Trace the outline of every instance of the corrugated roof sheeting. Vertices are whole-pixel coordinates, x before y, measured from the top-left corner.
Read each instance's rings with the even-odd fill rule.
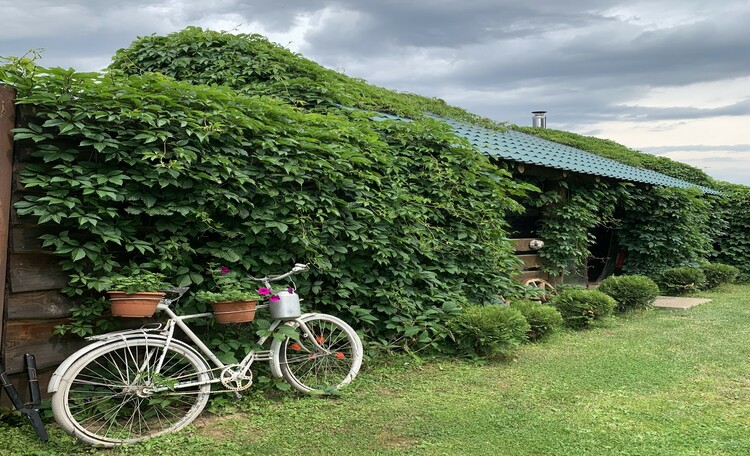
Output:
[[[484,153],[492,157],[524,163],[597,176],[602,176],[620,180],[661,186],[683,188],[695,187],[709,194],[722,195],[715,190],[656,172],[631,166],[572,147],[550,141],[531,135],[512,130],[496,131],[477,126],[468,125],[448,119],[439,119],[450,125],[457,135],[465,138]]]
[[[456,134],[466,139],[483,153],[496,158],[596,176],[601,176],[619,180],[667,187],[688,188],[695,187],[708,194],[723,195],[715,190],[650,170],[639,168],[572,147],[513,130],[499,131],[466,124],[446,118],[436,118],[450,125]],[[410,122],[412,120],[389,114],[379,113],[373,120],[393,120]]]

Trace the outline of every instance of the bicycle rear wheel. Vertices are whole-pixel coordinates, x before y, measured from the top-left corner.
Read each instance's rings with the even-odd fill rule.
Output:
[[[156,367],[164,351],[164,341],[156,339],[118,340],[87,353],[72,365],[63,375],[58,389],[52,397],[52,408],[55,419],[66,432],[89,444],[108,447],[128,443],[132,443],[163,434],[176,431],[193,421],[201,412],[207,403],[211,387],[208,383],[210,376],[206,361],[192,349],[174,341],[167,349],[162,368],[156,373]]]
[[[362,363],[363,349],[361,341],[356,333],[348,324],[336,317],[324,314],[311,314],[302,317],[293,324],[299,331],[299,339],[286,338],[277,348],[275,355],[279,361],[279,366],[284,379],[296,389],[305,393],[316,390],[323,391],[342,388],[350,383],[356,376]],[[308,335],[300,326],[300,321],[308,328],[316,343],[312,341]]]

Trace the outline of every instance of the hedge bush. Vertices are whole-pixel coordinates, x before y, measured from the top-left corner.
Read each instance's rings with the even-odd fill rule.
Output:
[[[724,182],[718,189],[730,196],[715,203],[716,211],[726,223],[716,241],[716,249],[715,262],[732,265],[740,269],[741,280],[746,281],[750,278],[750,230],[750,213],[747,209],[750,205],[750,186],[734,184]]]
[[[680,295],[700,290],[706,286],[706,277],[701,269],[685,266],[681,267],[670,268],[663,271],[658,275],[655,280],[659,287],[662,293],[669,295]]]
[[[612,314],[616,306],[615,300],[611,297],[597,290],[579,289],[572,289],[561,292],[553,302],[568,327],[575,329],[582,329],[588,327],[597,320],[600,320]]]
[[[656,187],[649,190],[631,189],[633,204],[626,207],[621,215],[622,219],[617,231],[619,245],[627,251],[624,266],[625,273],[652,276],[675,265],[696,263],[711,252],[713,230],[711,220],[712,206],[709,200],[697,189],[667,188]]]
[[[720,285],[728,283],[733,283],[737,278],[740,272],[739,268],[731,265],[720,263],[707,263],[701,265],[701,269],[705,275],[706,281],[705,287],[709,289],[718,287]]]
[[[531,327],[519,310],[508,306],[500,305],[479,306],[471,305],[464,308],[462,313],[448,322],[451,338],[455,343],[455,347],[459,354],[470,357],[484,357],[504,359],[510,358],[521,343],[525,341]]]
[[[641,309],[649,307],[652,305],[659,293],[659,288],[655,282],[649,277],[640,275],[626,275],[622,276],[610,276],[599,284],[598,290],[614,298],[617,304],[617,310],[622,311],[633,309]]]
[[[528,341],[537,341],[545,338],[562,327],[564,323],[563,319],[559,311],[555,307],[548,305],[532,301],[520,301],[512,303],[511,307],[521,312],[528,323],[530,328],[527,334]]]

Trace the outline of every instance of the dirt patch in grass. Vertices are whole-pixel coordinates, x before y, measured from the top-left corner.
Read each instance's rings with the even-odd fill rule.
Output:
[[[218,415],[204,414],[197,419],[193,424],[196,429],[196,433],[202,436],[221,439],[236,436],[241,436],[243,442],[248,442],[257,441],[263,432],[261,428],[255,427],[250,425],[251,421],[248,418],[247,413],[239,412],[228,415]]]
[[[389,427],[380,431],[375,437],[375,441],[382,447],[386,449],[406,449],[411,448],[418,444],[419,439],[403,435],[397,430]]]

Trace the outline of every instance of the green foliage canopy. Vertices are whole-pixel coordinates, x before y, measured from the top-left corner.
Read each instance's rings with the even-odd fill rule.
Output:
[[[625,267],[627,273],[654,276],[663,269],[686,264],[696,264],[711,252],[711,203],[696,189],[654,188],[648,191],[642,190],[633,190],[633,204],[626,210],[617,233],[620,245],[628,251]]]
[[[443,336],[442,322],[470,297],[473,302],[494,302],[499,294],[512,295],[517,264],[505,232],[505,214],[520,207],[512,200],[529,187],[511,180],[509,174],[451,134],[446,125],[428,118],[412,122],[374,121],[360,111],[305,112],[272,98],[241,93],[224,86],[195,85],[155,73],[137,75],[82,73],[57,68],[45,69],[20,61],[2,68],[0,80],[18,89],[18,104],[33,106],[33,115],[14,134],[29,151],[20,180],[31,193],[16,205],[18,213],[55,228],[43,241],[63,257],[63,266],[71,275],[67,293],[91,298],[74,311],[75,322],[68,329],[88,335],[103,308],[99,295],[109,275],[129,265],[162,272],[176,285],[203,288],[203,269],[212,262],[264,274],[285,270],[295,261],[312,262],[315,267],[299,285],[312,307],[335,313],[375,338],[430,345]]]
[[[233,34],[190,27],[165,36],[151,35],[139,38],[127,48],[118,50],[109,69],[135,74],[158,72],[192,84],[214,84],[225,85],[249,94],[271,96],[294,106],[323,112],[342,106],[389,113],[410,118],[420,118],[426,115],[436,115],[496,129],[503,128],[504,124],[472,114],[460,108],[448,105],[445,101],[409,93],[400,93],[372,85],[361,79],[353,78],[326,68],[267,40],[259,34]]]

